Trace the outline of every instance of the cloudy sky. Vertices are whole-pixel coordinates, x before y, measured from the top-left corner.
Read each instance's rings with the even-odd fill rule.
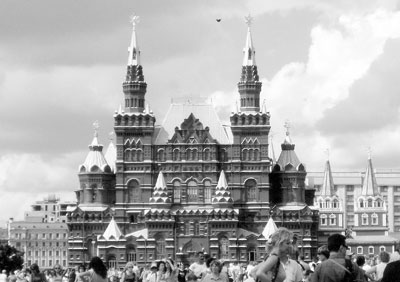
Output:
[[[107,146],[113,123],[113,113],[124,100],[121,85],[124,78],[131,32],[130,16],[134,13],[140,16],[138,35],[145,78],[148,84],[146,99],[160,124],[171,100],[178,97],[199,96],[212,99],[222,121],[228,122],[230,112],[238,96],[236,85],[239,79],[247,27],[243,19],[249,12],[254,18],[252,32],[259,72],[263,82],[262,96],[271,115],[273,141],[277,155],[284,136],[283,121],[290,120],[292,140],[296,143],[296,152],[309,171],[322,170],[327,156],[324,152],[329,147],[331,164],[334,170],[351,169],[361,171],[366,167],[367,148],[371,147],[375,168],[399,168],[400,142],[400,98],[398,86],[400,67],[400,22],[399,1],[385,0],[321,1],[317,0],[255,1],[203,1],[199,0],[129,1],[28,1],[2,0],[0,7],[0,223],[12,216],[20,220],[33,201],[41,199],[49,193],[55,193],[65,200],[75,200],[74,190],[78,188],[77,167],[85,160],[93,134],[92,124],[97,119],[100,123],[100,141]]]

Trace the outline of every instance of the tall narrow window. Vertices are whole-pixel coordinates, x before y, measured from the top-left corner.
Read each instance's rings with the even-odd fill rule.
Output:
[[[257,195],[257,187],[256,189],[257,184],[255,180],[251,179],[250,179],[245,182],[245,189],[247,192],[247,201],[256,201]]]
[[[190,181],[188,184],[187,194],[188,200],[188,202],[197,202],[198,200],[198,190],[197,183],[194,181]]]
[[[140,187],[139,183],[135,180],[131,180],[128,184],[128,201],[131,203],[135,203],[140,202]]]
[[[181,203],[181,183],[179,181],[175,181],[173,184],[173,186],[174,192],[173,190],[174,196],[174,203]]]
[[[205,203],[211,203],[212,199],[212,192],[211,181],[207,180],[204,183],[204,199]]]
[[[220,259],[229,259],[229,241],[226,237],[222,237],[221,239],[220,237],[219,243]]]

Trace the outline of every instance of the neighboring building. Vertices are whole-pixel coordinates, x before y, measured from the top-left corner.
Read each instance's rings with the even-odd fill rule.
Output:
[[[383,188],[378,187],[377,174],[383,183],[395,180],[382,178],[373,168],[372,161],[369,156],[365,173],[332,173],[329,161],[327,162],[324,175],[321,182],[321,176],[316,173],[309,173],[308,177],[309,183],[313,183],[314,187],[318,188],[316,193],[315,204],[320,210],[320,241],[323,243],[328,235],[334,233],[341,232],[347,235],[349,245],[355,253],[359,254],[370,255],[377,254],[383,250],[393,252],[400,239],[389,236],[389,230],[388,217],[390,214],[387,207],[397,205],[394,202],[388,203],[387,191],[387,187]]]
[[[41,201],[37,201],[31,205],[32,209],[31,211],[26,211],[24,217],[24,221],[31,222],[43,222],[47,223],[56,222],[66,222],[66,218],[67,206],[75,206],[77,202],[63,202],[53,194],[49,195]]]
[[[9,244],[24,252],[24,259],[26,266],[36,263],[42,268],[49,268],[54,266],[54,264],[59,264],[64,267],[68,267],[68,227],[66,223],[66,218],[67,206],[76,206],[76,202],[62,202],[54,195],[50,195],[41,201],[38,201],[32,204],[32,210],[25,213],[24,221],[14,221],[11,218],[8,223],[9,235]]]
[[[34,263],[38,264],[40,268],[52,268],[55,264],[59,264],[64,267],[68,267],[68,228],[66,223],[58,222],[51,223],[35,222],[17,222],[10,222],[10,236],[9,241],[11,245],[24,252],[24,258],[25,266],[28,266]]]
[[[8,228],[0,228],[0,245],[4,245],[8,244],[8,237],[9,239],[8,232]]]
[[[299,250],[309,258],[316,254],[317,243],[318,211],[307,206],[313,204],[314,190],[305,188],[306,169],[296,156],[288,131],[278,163],[274,164],[268,154],[269,146],[270,115],[260,103],[261,84],[255,59],[255,53],[249,24],[240,80],[238,86],[240,105],[230,116],[230,126],[223,126],[212,105],[190,99],[171,105],[161,126],[156,126],[156,117],[145,104],[146,84],[137,41],[134,22],[126,76],[123,88],[126,103],[114,115],[114,127],[116,135],[116,146],[112,142],[105,153],[98,141],[97,128],[86,159],[79,169],[80,188],[76,192],[79,206],[67,210],[70,233],[70,263],[75,264],[86,262],[94,255],[99,255],[111,266],[121,267],[128,261],[134,261],[141,265],[153,260],[171,257],[183,262],[192,261],[196,252],[204,251],[222,259],[244,262],[251,260],[261,261],[264,257],[266,239],[260,234],[271,216],[278,226],[286,226],[298,235],[301,245]]]

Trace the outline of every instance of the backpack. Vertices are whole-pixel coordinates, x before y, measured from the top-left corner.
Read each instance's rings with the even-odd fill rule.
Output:
[[[358,273],[353,271],[353,264],[350,259],[345,259],[345,267],[347,271],[345,273],[344,282],[354,282],[358,281],[357,279]]]

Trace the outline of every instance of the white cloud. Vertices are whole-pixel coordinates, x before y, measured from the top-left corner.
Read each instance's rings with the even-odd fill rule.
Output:
[[[380,9],[372,13],[366,14],[343,14],[333,22],[315,25],[310,32],[312,40],[307,63],[293,62],[286,65],[269,81],[263,78],[263,88],[261,99],[266,99],[271,115],[272,131],[277,135],[274,142],[280,142],[283,138],[283,123],[288,118],[293,124],[292,132],[295,137],[293,139],[297,145],[296,150],[300,158],[307,157],[305,161],[311,163],[312,166],[324,159],[323,151],[331,145],[332,140],[319,134],[314,127],[319,120],[324,117],[324,112],[344,100],[348,98],[350,90],[353,84],[367,73],[372,63],[379,58],[383,51],[387,39],[400,37],[400,12],[393,12]],[[213,101],[221,101],[220,107],[226,106],[224,102],[230,93],[219,93],[221,97]],[[311,143],[314,150],[302,153],[309,149]]]

